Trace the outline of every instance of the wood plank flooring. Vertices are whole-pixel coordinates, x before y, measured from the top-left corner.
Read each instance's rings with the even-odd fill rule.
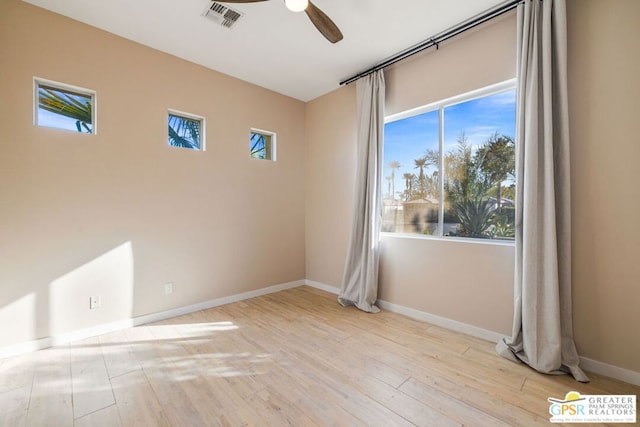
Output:
[[[566,376],[546,376],[497,356],[491,343],[385,311],[373,315],[337,305],[335,296],[306,286],[276,293],[13,358],[0,360],[0,426],[439,426],[549,426],[547,396],[562,397],[571,389],[586,394],[640,394],[639,387],[590,373],[591,383],[581,384]]]

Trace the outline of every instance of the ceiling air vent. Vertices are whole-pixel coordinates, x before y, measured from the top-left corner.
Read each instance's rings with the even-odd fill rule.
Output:
[[[208,7],[204,11],[202,15],[216,22],[222,26],[231,29],[238,21],[244,14],[238,11],[220,3],[212,1]]]

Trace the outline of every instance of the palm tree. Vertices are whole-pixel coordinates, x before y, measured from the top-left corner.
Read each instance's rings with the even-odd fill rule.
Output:
[[[432,172],[431,176],[426,177],[426,193],[435,199],[439,199],[439,171],[437,170]]]
[[[496,187],[496,209],[499,215],[501,213],[502,197],[502,183],[510,176],[514,176],[515,172],[515,143],[513,138],[509,136],[494,133],[483,146],[479,148],[475,155],[475,161],[478,162],[482,170]]]
[[[390,174],[391,184],[390,191],[392,200],[393,199],[395,199],[395,170],[399,169],[403,166],[397,161],[392,161],[387,164],[387,165],[391,170],[391,176]]]
[[[479,238],[489,238],[494,217],[492,204],[488,200],[487,193],[492,186],[492,182],[482,170],[481,165],[473,155],[473,151],[463,134],[458,140],[458,144],[455,150],[450,151],[445,157],[445,168],[447,175],[444,185],[446,199],[451,207],[451,212],[456,218],[459,225],[457,233],[463,236]]]
[[[426,162],[423,167],[430,166],[435,166],[436,170],[431,173],[431,176],[425,176],[425,192],[427,196],[430,195],[435,198],[439,198],[439,192],[440,194],[439,186],[440,164],[440,151],[432,149],[427,149],[423,157]]]
[[[404,172],[403,177],[405,180],[405,200],[410,200],[413,192],[413,181],[415,177],[415,175],[411,173],[405,173]]]
[[[39,85],[38,90],[38,107],[49,112],[76,120],[76,125],[78,132],[82,132],[83,128],[88,133],[92,133],[92,112],[91,97],[85,95],[73,93],[51,87]]]
[[[426,198],[426,183],[424,171],[424,168],[429,165],[428,159],[426,157],[422,157],[414,160],[415,165],[414,169],[419,169],[418,182],[418,192],[421,198]]]

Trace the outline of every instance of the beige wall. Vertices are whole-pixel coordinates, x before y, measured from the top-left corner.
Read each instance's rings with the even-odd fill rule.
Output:
[[[513,247],[509,245],[468,243],[432,239],[400,238],[386,235],[382,237],[379,296],[383,300],[462,322],[492,331],[506,333],[510,332],[512,315]],[[350,85],[308,103],[306,111],[307,129],[307,240],[307,279],[335,286],[340,286],[351,220],[355,156],[355,85]],[[387,88],[386,114],[392,114],[496,83],[515,77],[515,16],[511,14],[445,44],[439,51],[431,50],[393,67],[385,73]]]
[[[638,171],[640,156],[639,125],[640,103],[640,3],[636,0],[601,1],[596,0],[570,0],[568,4],[569,78],[572,154],[573,260],[573,294],[576,344],[580,355],[640,372],[640,197]]]
[[[438,50],[432,48],[399,63],[385,70],[386,92],[386,114],[390,115],[428,104],[507,80],[515,78],[516,54],[515,34],[516,30],[515,10],[467,32],[442,44]]]
[[[304,103],[189,63],[16,0],[3,0],[0,4],[0,129],[0,346],[36,339],[305,278],[304,217]],[[33,126],[33,75],[97,90],[98,134],[94,136]],[[167,147],[167,108],[190,112],[206,117],[207,151],[203,152]],[[250,127],[276,131],[278,136],[278,162],[269,162],[249,159],[248,140]],[[89,295],[101,295],[103,307],[98,310],[88,310]],[[174,282],[174,294],[165,297],[163,283]]]
[[[320,283],[338,286],[342,277],[347,248],[353,210],[353,188],[355,184],[354,166],[356,161],[355,85],[349,85],[306,104],[306,138],[307,143],[305,168],[306,195],[306,278]]]

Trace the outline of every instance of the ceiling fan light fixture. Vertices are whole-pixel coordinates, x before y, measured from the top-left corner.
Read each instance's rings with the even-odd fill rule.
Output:
[[[287,8],[291,11],[296,12],[300,12],[304,11],[307,7],[310,1],[306,0],[285,0],[285,4]]]

